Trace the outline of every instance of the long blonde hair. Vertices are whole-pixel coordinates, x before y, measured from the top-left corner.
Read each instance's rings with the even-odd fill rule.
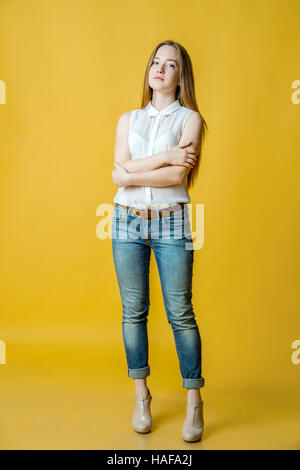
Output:
[[[179,66],[179,78],[181,85],[176,87],[176,95],[175,100],[179,99],[180,104],[198,112],[201,116],[202,120],[199,155],[197,159],[194,167],[192,167],[188,175],[187,184],[188,189],[193,185],[197,177],[199,169],[199,166],[202,154],[202,148],[206,132],[208,129],[207,124],[203,117],[199,111],[195,95],[194,78],[192,63],[188,53],[182,45],[172,40],[166,40],[159,43],[155,48],[151,54],[146,69],[144,79],[143,91],[141,108],[144,108],[152,98],[153,91],[149,84],[149,71],[157,51],[161,46],[166,45],[173,46],[177,51]]]

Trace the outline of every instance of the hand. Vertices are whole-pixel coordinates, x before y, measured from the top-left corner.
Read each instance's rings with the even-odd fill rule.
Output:
[[[194,150],[194,148],[190,145],[193,143],[191,141],[186,144],[182,145],[177,145],[171,148],[168,152],[168,163],[172,165],[176,165],[183,166],[190,168],[195,166],[198,155]],[[190,147],[191,146],[192,147],[189,149],[186,147]]]
[[[115,167],[112,172],[112,175],[114,183],[119,187],[123,187],[127,185],[128,185],[128,173],[126,169],[121,165],[117,162],[115,162]]]

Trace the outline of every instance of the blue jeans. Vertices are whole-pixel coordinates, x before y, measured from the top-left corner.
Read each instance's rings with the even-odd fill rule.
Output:
[[[182,387],[187,388],[199,388],[204,386],[204,379],[201,374],[201,340],[192,305],[192,283],[194,252],[187,209],[176,211],[165,217],[159,217],[158,211],[153,218],[143,218],[133,214],[116,203],[112,220],[112,246],[114,263],[117,276],[123,311],[122,322],[122,331],[128,369],[128,376],[132,378],[144,378],[150,375],[150,367],[148,363],[148,346],[147,319],[149,311],[149,266],[152,247],[156,260],[162,289],[164,305],[168,321],[172,328],[182,377]]]

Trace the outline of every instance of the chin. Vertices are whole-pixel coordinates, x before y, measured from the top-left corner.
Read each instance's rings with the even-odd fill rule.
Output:
[[[152,88],[161,88],[161,85],[165,84],[164,83],[160,81],[156,80],[154,80],[154,82],[152,86]]]

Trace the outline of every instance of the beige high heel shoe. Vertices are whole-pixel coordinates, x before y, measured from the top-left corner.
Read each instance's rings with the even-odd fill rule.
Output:
[[[192,442],[200,440],[202,435],[204,425],[203,412],[203,400],[201,400],[199,404],[195,404],[187,403],[187,408],[191,408],[193,409],[192,416],[192,420],[189,422],[184,424],[182,428],[182,437],[185,441],[190,442]],[[200,421],[200,423],[195,424],[195,418],[196,410],[199,409]]]
[[[150,408],[152,397],[148,388],[148,396],[145,398],[143,398],[136,396],[136,407],[133,414],[132,423],[135,431],[141,433],[146,433],[150,431],[152,424],[152,420]],[[149,412],[150,417],[146,416],[145,409],[146,406],[148,406]]]

